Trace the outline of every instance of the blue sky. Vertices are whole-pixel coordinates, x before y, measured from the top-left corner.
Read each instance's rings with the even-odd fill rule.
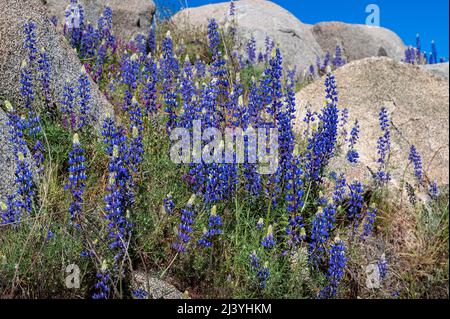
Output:
[[[416,33],[420,33],[423,50],[430,51],[430,44],[432,40],[436,41],[439,56],[444,56],[448,62],[449,50],[449,0],[434,0],[430,2],[413,0],[299,0],[272,0],[298,17],[302,22],[312,24],[323,21],[341,21],[349,23],[364,23],[368,14],[364,11],[368,4],[377,4],[380,9],[381,26],[391,29],[401,37],[406,44],[415,44]],[[194,7],[210,3],[227,2],[223,0],[156,0],[158,7],[170,7],[171,11],[177,10],[180,5]]]

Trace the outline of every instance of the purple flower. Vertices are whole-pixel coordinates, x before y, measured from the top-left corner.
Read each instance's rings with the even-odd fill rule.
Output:
[[[78,227],[79,225],[77,220],[80,216],[82,212],[83,200],[83,194],[86,186],[84,181],[87,179],[86,172],[85,160],[84,151],[80,143],[79,139],[78,134],[75,134],[73,138],[73,146],[72,150],[69,154],[69,181],[64,188],[71,191],[72,197],[72,202],[69,209],[70,215],[70,222],[71,224],[75,222],[75,226]]]
[[[383,184],[387,183],[390,179],[390,175],[387,171],[388,161],[390,156],[391,144],[390,122],[389,115],[386,108],[382,107],[379,115],[380,127],[382,131],[383,135],[378,139],[377,143],[378,161],[379,165],[377,174],[376,178],[379,183]]]
[[[80,114],[78,126],[78,129],[83,129],[87,125],[91,123],[91,117],[90,113],[91,109],[91,85],[85,68],[83,65],[78,81],[78,89],[77,94],[79,98],[79,108]]]
[[[179,225],[178,232],[179,241],[174,244],[174,248],[179,252],[183,253],[187,251],[187,246],[191,239],[191,233],[193,232],[193,228],[194,221],[196,214],[194,207],[196,196],[192,195],[185,208],[181,210],[181,221]]]
[[[269,249],[275,246],[276,243],[274,239],[273,229],[273,225],[269,225],[268,230],[266,235],[263,239],[261,243],[263,247]]]
[[[350,148],[347,154],[347,158],[349,162],[354,164],[358,162],[359,158],[359,154],[355,148],[359,138],[360,128],[358,121],[356,121],[350,133],[349,144],[349,148]]]
[[[330,253],[328,269],[327,276],[328,282],[328,286],[323,289],[318,296],[325,298],[331,298],[336,297],[337,291],[340,283],[343,277],[347,262],[344,243],[338,238],[336,238],[330,249]]]
[[[414,169],[414,174],[419,184],[423,184],[423,176],[422,163],[422,159],[415,146],[413,144],[410,149],[410,153],[408,159],[413,165]]]
[[[24,33],[25,35],[24,48],[28,50],[28,61],[29,61],[31,65],[35,60],[37,56],[38,51],[37,53],[36,28],[36,24],[34,21],[30,20],[28,22],[24,24]]]

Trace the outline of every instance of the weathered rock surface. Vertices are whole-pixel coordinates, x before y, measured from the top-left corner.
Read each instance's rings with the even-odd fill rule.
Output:
[[[449,79],[449,64],[448,62],[446,63],[433,64],[425,65],[421,65],[420,67],[427,71],[439,76],[445,77],[448,81]]]
[[[304,69],[315,63],[317,56],[323,56],[322,50],[314,38],[307,25],[302,23],[291,13],[270,1],[262,0],[243,0],[235,2],[236,9],[237,36],[242,53],[245,51],[245,47],[253,35],[256,40],[258,51],[264,51],[264,43],[267,35],[278,44],[282,51],[284,59],[286,65],[290,67],[298,66],[299,70]],[[221,24],[231,23],[231,18],[229,14],[230,2],[213,4],[195,8],[186,9],[176,14],[173,18],[175,25],[181,28],[186,27],[195,26],[203,28],[207,27],[208,19],[214,18]]]
[[[132,274],[132,281],[134,290],[143,290],[149,293],[149,298],[154,299],[183,299],[183,294],[174,287],[166,282],[154,277],[149,275],[144,272],[137,271]]]
[[[87,20],[95,26],[106,5],[110,6],[113,11],[113,30],[115,34],[125,38],[131,37],[133,35],[138,32],[146,32],[151,25],[154,14],[156,10],[156,7],[153,1],[149,0],[78,0],[84,7],[86,12]],[[50,13],[58,18],[60,26],[64,24],[64,12],[69,2],[68,0],[45,0]]]
[[[7,124],[8,119],[6,115],[0,107],[0,201],[5,202],[8,195],[11,194],[11,190],[13,189],[14,181],[15,164],[13,147],[12,146],[8,139],[9,137],[9,128]]]
[[[399,186],[407,164],[410,146],[415,145],[423,158],[423,167],[426,178],[430,181],[437,180],[440,185],[449,185],[449,82],[444,78],[432,75],[416,66],[397,62],[387,58],[368,58],[350,63],[335,71],[339,95],[339,108],[349,108],[350,114],[350,125],[357,119],[360,123],[361,128],[360,139],[357,148],[360,154],[360,163],[356,165],[351,165],[346,161],[345,154],[347,150],[346,145],[343,149],[342,155],[333,160],[330,168],[347,174],[348,178],[369,181],[371,177],[368,167],[376,172],[377,166],[377,140],[381,134],[378,117],[379,112],[382,106],[387,107],[393,121],[392,136],[392,147],[390,163],[394,186]],[[324,103],[323,78],[306,87],[297,94],[297,117],[296,130],[303,133],[304,127],[303,120],[307,106],[318,112]],[[413,181],[411,165],[406,174],[406,180]]]
[[[386,56],[399,61],[404,58],[405,46],[403,42],[397,34],[385,28],[365,25],[350,24],[339,22],[323,22],[312,26],[311,30],[316,40],[319,44],[324,52],[328,51],[333,54],[337,45],[342,48],[344,57],[349,61],[353,61],[365,58],[372,57]]]
[[[37,49],[45,48],[48,54],[52,74],[50,85],[52,102],[57,103],[62,100],[64,83],[67,80],[76,85],[81,69],[81,64],[78,58],[67,42],[54,27],[47,17],[45,8],[40,0],[0,0],[0,105],[6,100],[11,101],[15,107],[20,107],[20,68],[22,60],[27,57],[27,52],[24,48],[23,43],[24,36],[23,31],[23,24],[31,19],[37,24],[36,34],[37,38]],[[7,141],[8,137],[5,117],[3,112],[1,112],[0,148],[1,146],[0,165],[1,174],[0,185],[0,192],[10,190],[10,182],[14,177],[14,166],[11,161],[12,155]],[[113,108],[99,90],[93,81],[91,81],[91,112],[98,120],[97,124],[101,124],[107,113],[113,114]]]

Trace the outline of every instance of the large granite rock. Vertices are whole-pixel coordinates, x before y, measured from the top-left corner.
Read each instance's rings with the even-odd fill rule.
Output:
[[[61,34],[59,34],[47,17],[45,8],[39,0],[0,0],[0,37],[1,41],[0,50],[0,100],[8,100],[16,105],[20,105],[20,94],[19,90],[20,84],[20,68],[22,61],[27,55],[27,51],[23,45],[24,34],[23,29],[24,23],[31,19],[36,23],[37,49],[45,48],[48,54],[52,74],[50,85],[52,102],[57,103],[62,100],[64,84],[68,81],[76,85],[82,66],[76,54]],[[112,107],[92,80],[91,82],[92,114],[101,122],[107,113],[113,113]]]
[[[323,56],[322,50],[314,38],[307,25],[302,23],[291,13],[270,1],[262,0],[242,0],[235,2],[236,10],[237,35],[238,43],[241,52],[245,52],[245,47],[253,35],[256,40],[258,50],[264,51],[266,35],[268,36],[278,44],[282,51],[285,63],[289,67],[297,66],[301,70],[306,68],[315,63],[317,56]],[[209,19],[214,18],[221,24],[231,23],[231,18],[229,14],[230,2],[207,5],[201,7],[185,9],[178,13],[173,17],[173,21],[178,28],[190,28],[194,26],[202,28],[206,28]]]
[[[350,63],[335,71],[339,95],[339,108],[349,108],[351,124],[357,119],[361,127],[360,140],[357,146],[360,156],[360,164],[351,166],[345,158],[345,151],[331,162],[332,170],[345,172],[349,179],[370,180],[371,174],[369,168],[376,172],[377,166],[377,140],[381,134],[378,117],[381,106],[387,107],[392,119],[392,149],[390,163],[394,186],[399,186],[407,165],[410,146],[415,145],[423,158],[423,168],[428,181],[437,180],[440,185],[449,185],[449,82],[444,78],[432,75],[416,66],[397,62],[388,58],[368,58]],[[297,117],[296,130],[303,132],[305,123],[302,123],[307,107],[318,112],[324,103],[324,79],[322,78],[301,90],[297,96]],[[405,174],[406,180],[413,181],[411,165]]]
[[[62,99],[65,81],[69,81],[76,85],[81,69],[81,64],[76,54],[70,47],[67,42],[54,27],[47,17],[45,8],[40,0],[0,0],[0,106],[6,100],[11,101],[14,106],[20,108],[20,68],[22,60],[27,56],[27,52],[24,48],[23,43],[24,36],[23,31],[23,25],[30,19],[36,23],[37,49],[46,48],[52,72],[50,86],[52,103],[59,103]],[[0,111],[0,194],[3,195],[12,193],[11,184],[14,179],[14,166],[12,152],[8,140],[8,129],[6,125],[6,117],[3,111]],[[113,114],[113,108],[99,90],[93,81],[91,81],[91,112],[98,120],[95,124],[99,129],[104,118],[107,113]]]
[[[445,78],[448,80],[449,80],[449,64],[448,62],[446,63],[431,64],[425,65],[421,65],[420,67],[427,71],[431,73]]]
[[[153,1],[149,0],[78,0],[84,7],[86,12],[87,20],[95,25],[104,10],[105,6],[110,6],[113,11],[113,30],[115,34],[124,38],[128,38],[138,32],[146,32],[151,25],[154,14],[156,10],[156,7]],[[64,12],[70,2],[69,0],[44,0],[46,3],[50,14],[57,17],[62,26],[64,23]]]
[[[344,57],[349,61],[353,61],[365,58],[384,56],[392,58],[399,61],[404,58],[405,46],[403,42],[397,34],[385,28],[365,25],[349,24],[338,22],[323,22],[312,26],[311,30],[316,40],[319,44],[324,52],[328,51],[333,54],[337,45],[342,48]]]

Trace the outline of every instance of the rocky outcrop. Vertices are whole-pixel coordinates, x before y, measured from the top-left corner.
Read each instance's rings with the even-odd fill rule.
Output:
[[[64,83],[68,81],[76,85],[82,66],[76,54],[61,35],[54,27],[47,17],[45,8],[40,0],[0,0],[0,37],[1,41],[0,50],[0,106],[6,100],[10,100],[15,107],[20,107],[20,67],[23,59],[27,56],[27,52],[24,48],[23,41],[24,37],[23,26],[26,21],[33,20],[36,24],[37,49],[45,48],[48,55],[52,74],[50,83],[51,97],[51,103],[57,104],[62,100]],[[11,186],[14,180],[14,172],[15,166],[13,160],[12,147],[8,141],[8,128],[6,124],[6,115],[0,109],[0,195],[11,194]],[[107,113],[113,114],[113,108],[99,90],[93,81],[91,81],[91,112],[98,121],[93,124],[99,127]]]
[[[132,273],[132,283],[134,291],[144,291],[149,294],[147,297],[151,299],[183,299],[183,294],[170,284],[155,277],[153,277],[141,271],[136,271]]]
[[[335,72],[339,95],[339,107],[350,109],[350,123],[358,120],[361,127],[360,140],[357,146],[360,156],[360,164],[350,165],[345,157],[346,145],[343,151],[330,165],[333,170],[345,172],[349,179],[370,180],[371,174],[369,168],[376,172],[377,166],[377,140],[381,134],[379,126],[379,113],[382,106],[387,107],[392,119],[392,148],[390,162],[394,186],[399,186],[407,165],[410,146],[414,144],[423,158],[423,169],[428,181],[437,180],[440,185],[449,185],[449,82],[444,78],[432,75],[416,66],[399,62],[386,58],[368,58],[347,64]],[[318,112],[323,105],[324,97],[323,78],[300,90],[297,96],[297,116],[296,131],[303,132],[305,123],[302,123],[307,107]],[[406,171],[406,180],[413,181],[411,164]]]
[[[113,30],[116,35],[124,38],[128,38],[138,32],[146,32],[151,25],[153,17],[156,10],[156,7],[153,1],[149,0],[78,0],[78,3],[82,4],[85,9],[87,20],[92,24],[96,25],[99,18],[107,5],[113,10]],[[64,23],[64,12],[70,0],[45,0],[50,14],[57,17],[62,26]]]
[[[337,45],[342,48],[343,56],[349,61],[353,61],[370,57],[378,57],[385,56],[399,61],[404,58],[405,46],[403,42],[397,34],[385,28],[365,25],[350,24],[339,22],[322,22],[311,27],[311,31],[324,52],[328,51],[333,54]]]
[[[237,37],[239,47],[244,54],[246,45],[250,40],[252,36],[255,38],[258,51],[264,51],[266,35],[268,36],[281,48],[283,55],[285,64],[289,67],[297,66],[301,70],[306,68],[315,63],[317,56],[323,56],[322,50],[314,38],[307,25],[302,23],[291,13],[270,1],[262,0],[242,0],[235,2],[236,9],[234,17],[237,25]],[[173,21],[176,26],[180,28],[190,28],[193,26],[206,28],[209,19],[214,18],[222,25],[231,23],[232,19],[229,14],[230,2],[213,4],[195,8],[184,9],[173,17]]]
[[[10,195],[14,185],[14,179],[15,165],[13,148],[9,140],[9,128],[7,124],[8,119],[6,115],[0,106],[0,201],[5,202],[8,195]]]
[[[431,73],[445,78],[448,80],[449,80],[449,64],[448,62],[446,63],[433,64],[425,65],[421,65],[420,67],[427,71]]]
[[[0,51],[0,100],[10,100],[14,105],[20,105],[20,94],[19,90],[20,84],[20,68],[22,61],[28,55],[23,43],[24,37],[23,24],[30,20],[36,23],[37,50],[44,48],[48,55],[52,73],[50,84],[52,102],[57,103],[62,100],[64,86],[67,81],[76,85],[82,66],[76,54],[63,37],[54,27],[47,17],[45,8],[39,0],[0,0],[0,36],[1,40]],[[91,96],[92,114],[101,122],[107,112],[113,113],[112,107],[94,83],[91,80]]]

